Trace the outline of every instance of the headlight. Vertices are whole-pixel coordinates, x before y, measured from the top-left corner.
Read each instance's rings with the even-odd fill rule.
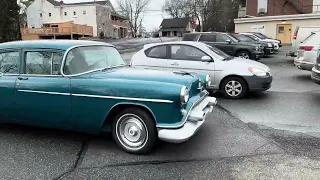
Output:
[[[207,75],[206,78],[206,87],[210,87],[211,85],[211,79],[210,75]]]
[[[253,74],[257,76],[266,76],[267,74],[267,72],[263,70],[258,68],[251,67],[247,69]]]
[[[180,98],[182,104],[184,104],[188,102],[189,98],[189,91],[187,87],[185,86],[184,85],[181,89]]]
[[[268,43],[268,47],[272,47],[272,44],[270,43]]]
[[[258,51],[259,50],[259,46],[255,46],[255,50]]]

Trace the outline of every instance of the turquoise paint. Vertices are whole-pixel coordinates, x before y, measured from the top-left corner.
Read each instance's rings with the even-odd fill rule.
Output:
[[[197,75],[191,74],[181,74],[152,70],[137,69],[129,67],[119,67],[102,71],[94,72],[79,76],[73,77],[65,77],[61,76],[47,77],[24,75],[29,80],[17,80],[17,76],[4,76],[0,78],[0,96],[1,94],[0,112],[3,112],[0,116],[5,116],[13,122],[30,125],[46,127],[79,131],[91,133],[99,133],[102,125],[111,109],[119,104],[133,104],[142,106],[148,108],[154,116],[158,126],[165,126],[169,128],[182,126],[185,120],[186,116],[183,117],[181,112],[180,93],[182,86],[187,86],[190,90],[190,101],[182,107],[190,111],[193,104],[198,100],[203,97],[206,91],[200,93],[198,89],[199,79]],[[110,45],[105,43],[89,41],[40,40],[42,41],[23,41],[4,43],[0,44],[0,49],[56,49],[65,51],[72,47],[82,45]],[[135,98],[155,99],[159,99],[172,101],[172,103],[139,101],[134,100],[116,99],[109,99],[94,97],[84,97],[74,96],[70,94],[78,94]],[[17,90],[27,90],[32,91],[66,93],[66,95],[47,94],[27,92],[22,92]]]
[[[106,43],[94,41],[71,40],[32,40],[30,41],[15,41],[3,43],[0,44],[0,49],[20,49],[24,48],[33,49],[50,49],[67,50],[72,47],[76,46],[85,45],[96,45],[113,46],[113,45]]]
[[[65,93],[70,94],[70,79],[61,76],[59,77],[35,77],[24,75],[20,77],[27,77],[29,80],[17,80],[16,102],[15,106],[18,111],[16,113],[16,118],[18,121],[20,123],[28,125],[35,125],[43,127],[69,129],[71,128],[71,106],[70,95],[63,95],[47,94],[27,92],[22,92],[18,90],[40,91],[49,92],[54,92]]]
[[[5,122],[7,123],[11,121],[12,117],[14,117],[14,116],[16,112],[14,108],[14,104],[16,100],[15,95],[16,92],[15,87],[17,76],[12,76],[2,75],[4,76],[0,77],[0,118],[1,122]]]

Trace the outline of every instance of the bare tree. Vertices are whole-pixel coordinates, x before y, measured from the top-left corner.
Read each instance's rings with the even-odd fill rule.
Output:
[[[144,13],[146,10],[147,6],[150,1],[151,0],[118,0],[118,3],[121,10],[121,14],[123,14],[129,21],[129,23],[133,38],[134,37],[136,37],[137,33],[140,28],[142,24],[143,16],[144,18]]]
[[[190,17],[189,16],[190,11],[189,2],[186,0],[166,0],[165,5],[162,7],[164,11],[168,13],[171,17],[176,18]]]

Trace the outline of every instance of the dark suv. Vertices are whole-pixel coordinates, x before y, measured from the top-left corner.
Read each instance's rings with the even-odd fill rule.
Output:
[[[264,54],[264,55],[268,55],[273,54],[275,50],[274,49],[274,45],[273,43],[263,42],[256,39],[252,36],[243,34],[235,33],[231,34],[229,34],[240,41],[245,42],[253,43],[257,44],[261,44],[263,48]]]
[[[183,40],[184,41],[197,41],[205,43],[211,46],[214,46],[218,48],[228,54],[232,56],[245,58],[247,59],[258,60],[262,57],[264,53],[261,44],[257,43],[245,42],[240,41],[232,36],[228,33],[214,32],[204,32],[200,33],[188,33],[184,35]]]

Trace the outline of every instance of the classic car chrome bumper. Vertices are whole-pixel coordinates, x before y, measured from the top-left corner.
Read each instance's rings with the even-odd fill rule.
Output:
[[[204,99],[190,111],[189,115],[186,122],[181,128],[175,129],[161,129],[158,131],[158,135],[159,139],[168,142],[175,143],[179,143],[184,142],[191,138],[198,130],[205,121],[208,115],[212,112],[213,108],[213,107],[217,102],[216,98],[212,97],[207,97]]]

